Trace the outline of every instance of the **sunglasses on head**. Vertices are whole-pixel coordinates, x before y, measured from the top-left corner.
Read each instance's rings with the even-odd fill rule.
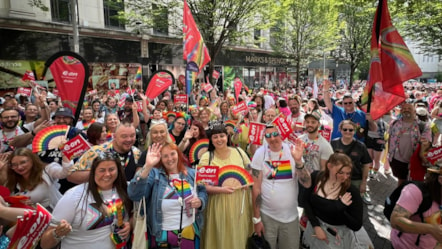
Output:
[[[266,133],[265,136],[266,138],[270,138],[273,137],[271,136],[276,137],[280,135],[280,133],[276,131],[271,133]]]
[[[345,132],[350,131],[348,132],[352,132],[355,130],[353,129],[349,128],[351,129],[345,128],[341,129]]]

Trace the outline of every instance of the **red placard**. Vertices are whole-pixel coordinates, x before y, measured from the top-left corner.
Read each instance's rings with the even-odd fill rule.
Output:
[[[176,104],[180,103],[178,104],[187,104],[187,95],[185,94],[176,94],[178,95],[174,95],[174,103]]]
[[[81,135],[77,135],[66,143],[63,147],[62,150],[63,154],[70,160],[79,157],[92,147],[89,144]]]
[[[31,96],[31,90],[33,89],[29,88],[19,87],[17,90],[17,94],[23,95],[25,96],[29,96],[27,97]]]
[[[52,92],[54,95],[59,96],[59,91],[57,89],[53,89]]]
[[[95,89],[90,91],[89,90],[88,95],[96,95],[97,93],[97,89]]]
[[[246,101],[241,101],[241,102],[235,105],[232,110],[233,114],[237,115],[237,114],[242,112],[244,113],[248,111],[248,108],[246,103],[244,102]]]
[[[201,184],[216,186],[218,185],[219,170],[219,166],[198,166],[197,169],[196,176],[196,180],[197,184]]]
[[[290,135],[293,131],[290,124],[289,123],[283,116],[284,115],[279,115],[278,118],[277,116],[273,122],[277,127],[281,134],[281,136],[283,140],[290,136]]]
[[[289,139],[287,140],[293,144],[295,144],[296,140],[298,137],[295,132],[291,132],[293,133],[290,133],[287,139]]]
[[[122,95],[118,103],[118,105],[120,108],[124,106],[126,98],[126,95]]]
[[[137,112],[141,112],[142,110],[142,101],[138,101],[134,102],[137,104]]]
[[[185,76],[183,75],[179,75],[178,80],[182,85],[185,85]]]
[[[331,130],[328,128],[324,128],[323,130],[319,130],[319,134],[322,134],[320,135],[326,139],[326,140],[330,142],[331,138]]]
[[[218,71],[214,70],[213,69],[212,78],[218,79],[218,78],[220,74]]]
[[[250,122],[249,132],[248,137],[249,135],[249,141],[251,144],[262,145],[263,139],[264,130],[266,126],[265,124],[260,123]]]
[[[209,93],[213,88],[212,84],[208,83],[207,83],[203,85],[203,90],[208,93]]]
[[[238,98],[243,84],[240,78],[236,77],[238,78],[235,78],[234,82],[235,96],[237,102],[238,102]]]
[[[442,146],[440,146],[429,150],[426,154],[426,158],[430,163],[434,165],[434,163],[441,159],[442,157]]]

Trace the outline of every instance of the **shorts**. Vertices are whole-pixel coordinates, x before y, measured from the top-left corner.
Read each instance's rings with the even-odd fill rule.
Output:
[[[366,139],[365,144],[367,148],[368,149],[372,149],[376,151],[382,152],[384,150],[385,146],[385,140],[382,138],[373,138],[368,136]]]
[[[401,180],[406,180],[408,179],[409,169],[409,163],[405,163],[400,161],[393,158],[391,162],[390,161],[390,166],[392,170],[394,176]]]

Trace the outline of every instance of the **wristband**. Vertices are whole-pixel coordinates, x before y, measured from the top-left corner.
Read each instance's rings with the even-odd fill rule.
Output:
[[[32,137],[33,136],[35,136],[36,135],[33,129],[31,132]]]
[[[305,169],[304,168],[304,164],[302,163],[303,164],[299,164],[295,162],[295,168],[299,170]]]
[[[261,217],[255,218],[256,217],[252,217],[252,220],[253,224],[257,224],[261,222]]]

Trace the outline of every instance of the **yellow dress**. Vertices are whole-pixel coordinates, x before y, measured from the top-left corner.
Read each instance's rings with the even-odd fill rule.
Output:
[[[239,249],[246,248],[246,242],[248,237],[253,233],[251,187],[238,190],[231,194],[215,194],[209,195],[208,203],[204,215],[204,226],[202,232],[201,245],[201,249]],[[251,163],[248,157],[240,148],[243,159],[235,148],[230,148],[231,152],[230,157],[224,160],[218,158],[213,155],[210,166],[214,166],[237,165],[242,167]],[[209,152],[205,152],[200,160],[199,166],[207,166],[209,161]]]

